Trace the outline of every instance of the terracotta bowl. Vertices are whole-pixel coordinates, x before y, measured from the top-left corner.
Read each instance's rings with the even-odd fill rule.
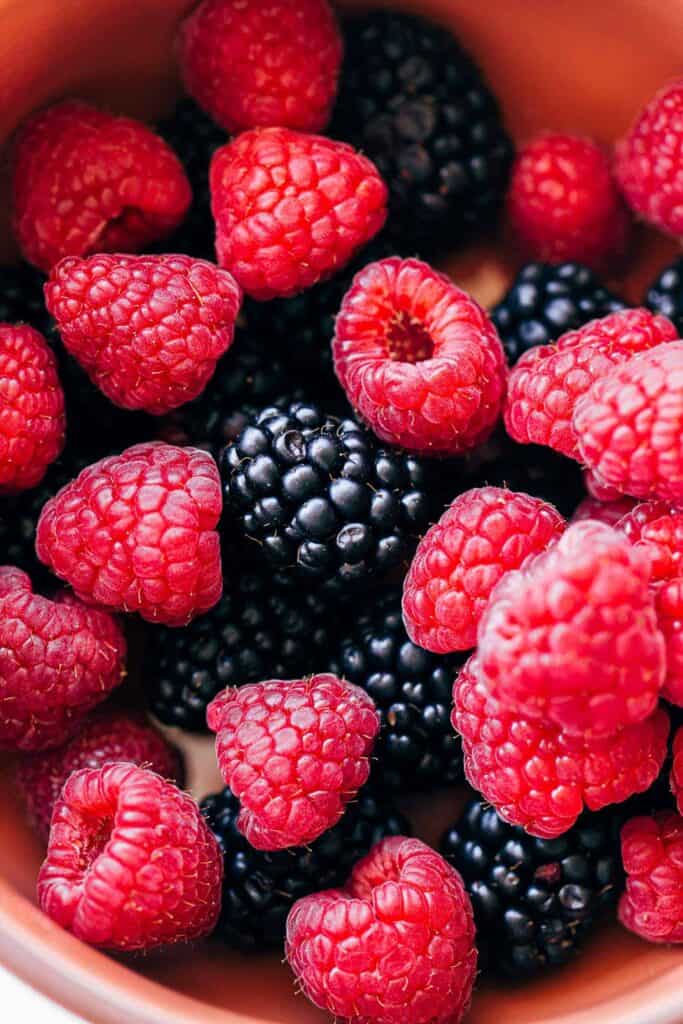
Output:
[[[504,107],[510,128],[519,140],[544,129],[579,131],[609,142],[622,132],[638,108],[660,85],[683,70],[683,0],[658,4],[648,0],[555,0],[489,0],[484,4],[467,0],[390,0],[387,6],[402,6],[431,16],[454,29],[483,66]],[[97,1024],[318,1024],[328,1019],[294,994],[289,970],[275,957],[242,958],[216,943],[128,961],[114,960],[77,942],[43,917],[34,905],[34,884],[43,851],[24,823],[11,780],[10,761],[0,762],[0,961],[51,998]],[[178,21],[194,3],[190,0],[27,0],[22,4],[0,0],[0,143],[34,107],[70,94],[109,102],[112,108],[151,118],[171,108],[177,92],[172,43]],[[613,924],[600,933],[575,964],[525,987],[479,985],[468,1024],[675,1024],[683,1020],[683,955],[679,950],[646,945]],[[484,304],[498,298],[515,268],[515,256],[500,244],[468,250],[450,262],[447,269]],[[628,274],[614,282],[634,303],[641,297],[644,283],[673,256],[675,245],[642,230]],[[440,794],[427,810],[416,804],[414,818],[417,832],[430,840],[457,810],[460,793]],[[218,786],[209,741],[189,744],[191,788],[198,797]],[[1,254],[10,259],[13,251],[9,232],[0,230]],[[346,0],[342,7],[363,6],[358,0]]]

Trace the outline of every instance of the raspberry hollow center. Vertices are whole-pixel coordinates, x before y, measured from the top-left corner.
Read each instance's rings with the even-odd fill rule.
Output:
[[[392,360],[411,363],[417,363],[432,358],[434,347],[433,340],[423,325],[404,311],[399,313],[389,326],[386,339],[388,355]]]
[[[82,842],[79,859],[79,867],[84,875],[86,874],[104,850],[110,838],[113,827],[113,817],[108,816],[100,819],[92,819],[84,823],[82,831]]]

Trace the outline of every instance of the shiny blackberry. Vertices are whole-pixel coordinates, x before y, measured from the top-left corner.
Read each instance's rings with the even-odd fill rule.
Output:
[[[258,545],[261,555],[285,577],[351,584],[381,576],[407,560],[432,514],[428,470],[422,459],[383,447],[353,419],[338,419],[313,404],[296,402],[284,408],[270,407],[251,419],[233,443],[224,449],[220,460],[224,489],[224,528],[229,536],[239,531]]]
[[[374,11],[345,23],[345,56],[340,79],[338,100],[329,134],[353,143],[375,162],[391,193],[388,229],[405,244],[417,246],[426,255],[493,221],[501,208],[514,152],[496,101],[474,62],[447,30],[414,15],[385,11]]]
[[[553,841],[531,837],[521,828],[506,824],[487,803],[472,798],[455,824],[445,833],[439,850],[460,873],[473,903],[480,967],[520,979],[570,961],[605,911],[615,904],[623,883],[619,847],[619,830],[624,818],[616,808],[593,814],[587,811],[569,831]]]
[[[355,863],[383,838],[396,835],[410,835],[409,824],[393,805],[367,785],[348,807],[340,822],[307,847],[268,852],[255,850],[235,827],[240,805],[229,789],[208,797],[201,803],[201,809],[224,854],[224,874],[222,908],[216,934],[232,946],[248,951],[282,947],[287,914],[296,900],[313,892],[343,884]]]
[[[459,741],[450,724],[451,693],[453,682],[465,657],[435,655],[420,648],[410,641],[403,625],[401,607],[401,587],[391,585],[377,593],[370,593],[360,609],[355,609],[351,630],[341,639],[331,669],[364,689],[376,703],[380,715],[381,729],[374,753],[372,778],[382,786],[394,789],[416,789],[462,781],[462,755]]]
[[[573,261],[560,264],[529,263],[521,269],[507,293],[491,312],[491,316],[503,342],[510,364],[514,364],[525,352],[534,347],[554,341],[567,331],[579,328],[591,320],[605,316],[624,307],[624,302],[607,290],[589,268]]]
[[[680,257],[669,266],[665,268],[649,288],[645,298],[645,305],[656,313],[661,314],[672,320],[681,335],[683,335],[683,257]]]

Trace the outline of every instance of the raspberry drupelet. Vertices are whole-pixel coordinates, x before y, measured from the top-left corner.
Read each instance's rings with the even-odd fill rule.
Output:
[[[671,811],[661,811],[651,817],[645,816],[633,818],[624,825],[621,835],[622,860],[626,874],[626,890],[619,903],[619,919],[626,928],[650,942],[671,943],[683,943],[683,818]]]

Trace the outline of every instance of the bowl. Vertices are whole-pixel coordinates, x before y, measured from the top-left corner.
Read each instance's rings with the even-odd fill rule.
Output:
[[[452,29],[480,62],[505,111],[507,123],[518,141],[547,129],[584,133],[609,143],[624,130],[641,104],[663,83],[680,73],[683,59],[683,1],[655,5],[649,0],[555,0],[490,0],[476,5],[469,0],[393,0],[372,6],[399,7],[432,17]],[[214,942],[134,959],[109,957],[83,945],[45,918],[35,907],[34,887],[43,850],[26,825],[12,784],[11,758],[0,759],[0,962],[54,1000],[96,1024],[296,1024],[322,1024],[330,1019],[294,993],[291,974],[276,956],[243,957]],[[122,112],[152,118],[170,110],[178,92],[172,45],[177,23],[193,5],[192,0],[27,0],[24,4],[0,0],[0,144],[30,110],[70,94],[105,102]],[[678,949],[649,945],[613,924],[599,932],[572,965],[524,986],[479,984],[467,1024],[679,1024],[683,1019],[683,955]],[[486,305],[498,299],[517,266],[515,257],[500,240],[467,248],[445,265],[456,281]],[[627,275],[610,282],[634,303],[641,299],[644,286],[676,253],[676,244],[639,227]],[[455,815],[463,794],[446,791],[427,804],[417,797],[410,808],[418,835],[433,840],[444,822]],[[210,740],[177,738],[187,751],[190,788],[197,797],[219,786]],[[0,256],[9,261],[14,254],[10,232],[0,224]],[[341,8],[366,8],[364,0],[344,0]]]

